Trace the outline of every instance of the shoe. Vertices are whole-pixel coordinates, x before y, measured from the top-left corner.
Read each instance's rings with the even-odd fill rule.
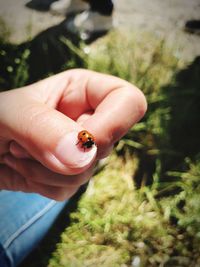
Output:
[[[51,4],[50,9],[51,13],[58,15],[66,15],[72,13],[77,13],[82,11],[88,9],[89,5],[81,0],[60,0]]]
[[[89,36],[100,33],[106,32],[113,28],[113,22],[112,15],[110,16],[101,15],[100,13],[89,10],[87,10],[77,15],[73,18],[66,24],[67,30],[71,32],[76,34],[80,34],[81,39],[86,40],[88,35]]]
[[[41,11],[45,11],[49,10],[51,4],[55,2],[56,1],[58,0],[32,0],[26,3],[26,7],[37,10]]]
[[[187,21],[185,25],[185,31],[191,33],[200,35],[200,20],[189,20],[191,21]]]

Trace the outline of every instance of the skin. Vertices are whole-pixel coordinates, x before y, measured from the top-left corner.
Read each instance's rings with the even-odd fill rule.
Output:
[[[145,98],[141,91],[137,88],[129,83],[116,77],[80,69],[76,69],[61,73],[31,85],[21,88],[0,93],[0,189],[28,192],[34,192],[56,200],[64,200],[70,197],[77,191],[81,184],[85,183],[91,176],[96,161],[105,157],[109,154],[112,149],[114,143],[118,140],[137,122],[142,118],[145,113],[147,106]],[[73,165],[58,159],[56,152],[60,142],[69,132],[76,131],[78,132],[84,129],[89,130],[95,137],[95,142],[97,145],[97,153],[95,157],[90,163],[84,166]]]

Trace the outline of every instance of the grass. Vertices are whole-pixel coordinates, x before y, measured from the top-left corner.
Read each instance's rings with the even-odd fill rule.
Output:
[[[200,204],[200,156],[199,152],[200,144],[200,74],[200,59],[196,58],[193,62],[187,63],[178,58],[175,50],[166,47],[165,42],[152,35],[141,33],[137,35],[133,33],[115,31],[87,47],[78,42],[71,41],[65,37],[60,38],[56,43],[56,51],[63,55],[63,51],[68,53],[64,60],[57,59],[55,65],[51,62],[43,66],[42,70],[35,75],[31,58],[37,55],[34,44],[41,41],[45,49],[45,59],[51,54],[53,41],[43,36],[20,46],[14,46],[5,41],[1,41],[1,56],[4,60],[0,68],[1,78],[1,88],[10,88],[28,83],[61,70],[73,67],[82,67],[116,75],[133,83],[143,90],[148,100],[148,111],[143,120],[132,128],[122,140],[117,144],[113,153],[109,158],[104,168],[96,174],[90,182],[86,191],[78,202],[77,208],[71,215],[70,225],[64,230],[54,252],[50,257],[49,263],[44,261],[46,244],[40,247],[41,260],[37,259],[37,263],[33,261],[27,261],[25,266],[72,267],[84,266],[125,267],[166,267],[170,266],[177,267],[200,267]],[[89,54],[83,53],[89,49]],[[68,220],[66,214],[66,226]]]
[[[199,240],[200,236],[195,234],[200,230],[194,213],[199,214],[199,206],[197,201],[196,203],[197,213],[191,210],[191,189],[188,183],[193,183],[184,176],[186,175],[189,179],[193,172],[194,180],[199,180],[199,172],[193,164],[188,174],[183,174],[181,184],[189,188],[173,196],[157,200],[157,191],[146,187],[137,189],[133,182],[133,174],[137,167],[137,159],[132,159],[129,154],[125,161],[116,155],[112,155],[105,169],[100,173],[94,177],[90,183],[86,192],[79,203],[78,210],[71,215],[72,222],[70,227],[66,229],[62,235],[62,242],[58,245],[57,249],[49,263],[48,267],[83,266],[132,266],[136,258],[141,263],[137,266],[188,266],[193,262],[199,261]],[[181,201],[186,201],[190,206],[185,205],[184,214],[177,206]],[[173,225],[171,218],[172,214],[177,218],[177,226]],[[196,231],[191,226],[195,224],[197,227]],[[196,191],[194,201],[196,198],[198,193]],[[189,219],[188,215],[194,214]],[[184,221],[183,217],[190,220]]]
[[[136,160],[129,159],[125,163],[120,159],[113,155],[110,159],[106,168],[91,181],[85,194],[79,203],[78,211],[71,215],[73,222],[71,226],[62,235],[62,240],[49,264],[50,267],[61,266],[121,266],[124,264],[130,264],[134,256],[139,256],[142,262],[142,266],[150,266],[145,264],[150,262],[153,264],[163,260],[163,256],[167,256],[168,251],[172,245],[174,240],[172,228],[171,233],[167,227],[167,222],[161,215],[161,211],[152,199],[152,193],[147,189],[136,190],[133,183],[132,175],[134,172],[137,164]],[[159,252],[160,256],[151,254],[153,250]]]
[[[93,178],[86,192],[78,204],[78,210],[71,215],[71,224],[61,236],[61,240],[51,258],[48,267],[81,266],[138,266],[142,267],[165,266],[199,266],[200,262],[199,215],[200,215],[199,202],[200,161],[198,152],[200,147],[199,138],[200,117],[199,98],[200,80],[199,76],[200,64],[198,57],[193,63],[188,65],[175,56],[173,52],[168,49],[163,41],[154,39],[152,35],[139,37],[125,33],[114,32],[93,45],[87,60],[87,68],[119,76],[132,82],[142,89],[147,97],[149,106],[148,111],[144,119],[130,130],[128,134],[119,142],[105,169]]]
[[[88,68],[116,75],[132,82],[142,89],[147,97],[149,106],[148,111],[144,119],[132,129],[119,143],[106,168],[93,179],[85,194],[79,203],[77,211],[71,215],[71,226],[66,229],[58,246],[49,263],[48,267],[78,266],[191,266],[198,266],[200,257],[198,232],[199,204],[198,187],[194,185],[199,183],[200,179],[198,153],[199,143],[197,139],[200,120],[197,114],[198,106],[200,81],[197,74],[200,69],[198,59],[188,66],[173,54],[161,40],[156,40],[151,36],[145,36],[139,37],[125,33],[114,32],[92,46],[87,62]],[[188,132],[186,125],[190,125],[189,131],[193,134],[188,143],[185,132]],[[191,105],[195,112],[191,114]],[[187,105],[189,99],[190,105]]]

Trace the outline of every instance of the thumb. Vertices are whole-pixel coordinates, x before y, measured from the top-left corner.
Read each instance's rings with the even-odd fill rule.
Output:
[[[89,150],[84,150],[77,146],[78,141],[77,136],[79,131],[84,130],[77,123],[60,112],[45,104],[43,104],[30,98],[20,99],[20,92],[17,93],[14,102],[12,98],[8,98],[10,103],[6,105],[6,98],[0,108],[0,115],[3,119],[4,130],[6,128],[10,141],[14,140],[28,152],[32,157],[40,162],[45,166],[53,171],[67,175],[80,173],[88,169],[94,160],[97,148],[94,146]]]

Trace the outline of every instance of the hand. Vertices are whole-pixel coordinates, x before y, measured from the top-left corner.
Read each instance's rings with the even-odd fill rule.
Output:
[[[78,69],[64,72],[28,86],[13,90],[0,93],[0,189],[29,192],[35,192],[50,198],[61,200],[67,199],[75,193],[79,187],[91,177],[94,164],[98,160],[108,155],[112,148],[114,143],[122,137],[128,130],[134,124],[143,116],[146,110],[146,102],[144,96],[138,89],[127,82],[115,77],[85,70]],[[94,135],[97,146],[93,146],[90,150],[79,149],[77,145],[77,133],[84,129],[86,129]]]

